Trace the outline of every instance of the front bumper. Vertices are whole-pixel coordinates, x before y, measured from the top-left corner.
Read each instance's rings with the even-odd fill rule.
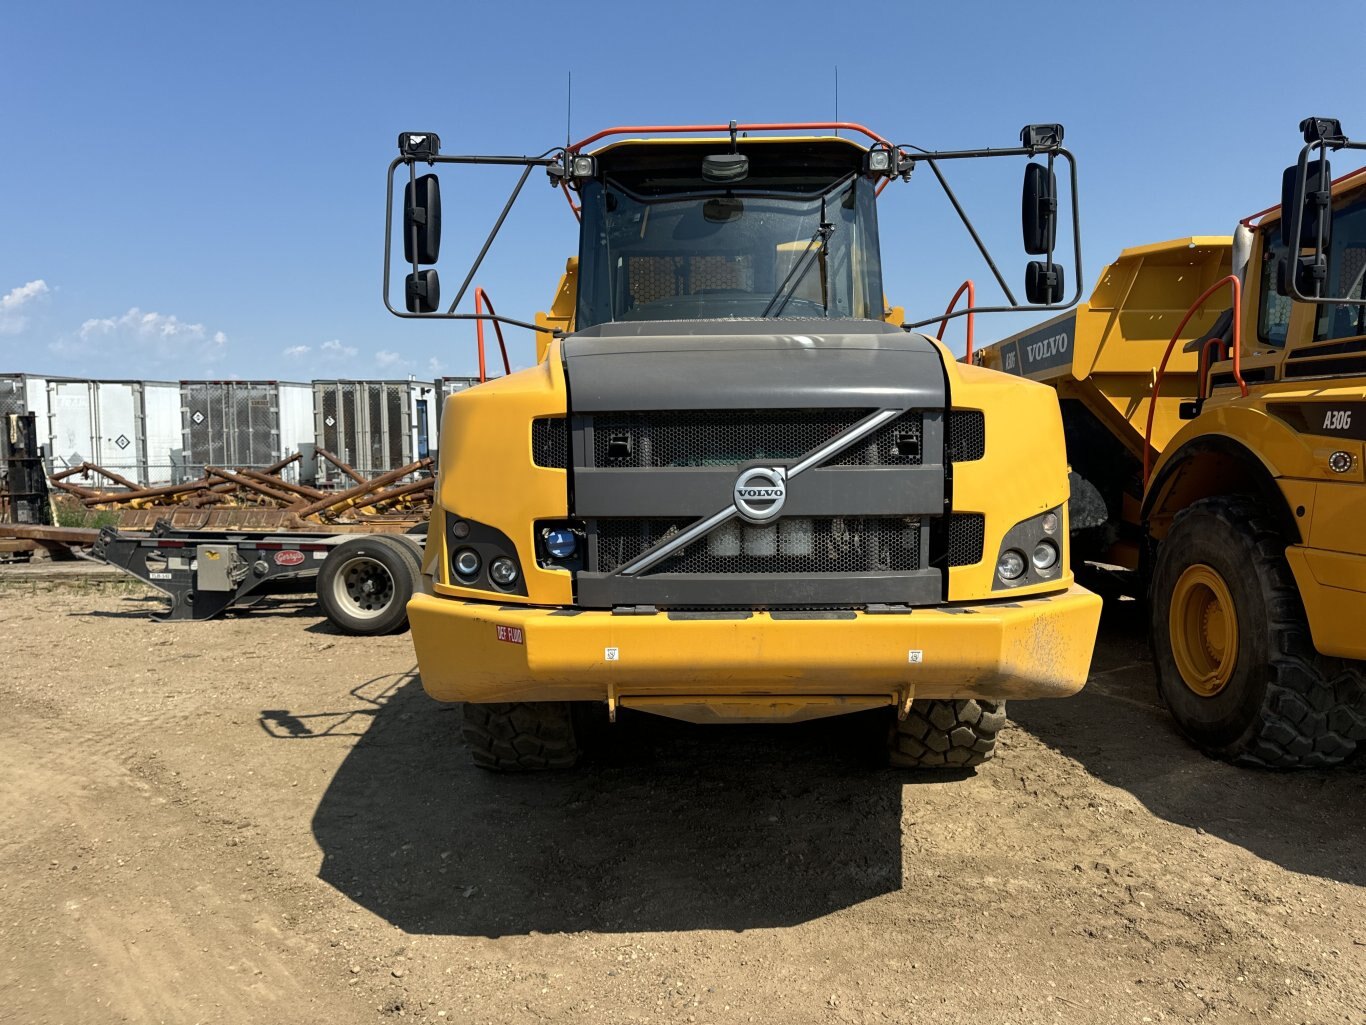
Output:
[[[408,611],[424,687],[437,700],[482,702],[590,700],[641,708],[700,721],[789,721],[924,698],[980,698],[993,700],[1068,696],[1083,687],[1090,663],[1101,609],[1100,598],[1076,585],[1056,595],[889,613],[829,612],[656,613],[649,615],[511,607],[421,594],[410,600]]]
[[[1361,627],[1366,621],[1366,555],[1328,551],[1300,546],[1289,546],[1286,555],[1305,608],[1315,648],[1325,655],[1366,661],[1366,634]]]

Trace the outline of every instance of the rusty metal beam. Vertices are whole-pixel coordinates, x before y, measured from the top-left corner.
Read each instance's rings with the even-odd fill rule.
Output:
[[[317,448],[315,453],[329,462],[359,484],[367,483],[366,479],[359,472],[326,449]]]

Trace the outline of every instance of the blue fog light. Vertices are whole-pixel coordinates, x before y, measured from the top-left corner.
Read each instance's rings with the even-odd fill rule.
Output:
[[[577,537],[571,530],[560,528],[548,529],[544,534],[544,542],[547,553],[555,559],[567,559],[575,553],[577,548]]]

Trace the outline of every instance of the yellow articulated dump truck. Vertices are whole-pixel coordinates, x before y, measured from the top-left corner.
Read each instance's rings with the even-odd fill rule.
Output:
[[[1085,683],[1101,600],[1073,583],[1068,560],[1068,481],[1057,401],[1049,388],[963,363],[884,301],[876,197],[924,163],[952,196],[939,164],[978,157],[1023,157],[1025,232],[1027,303],[992,308],[1064,309],[1063,267],[1052,258],[1060,203],[1055,160],[1076,171],[1057,124],[1027,127],[1017,148],[929,152],[896,145],[855,124],[734,124],[614,129],[536,157],[446,155],[434,133],[404,133],[390,171],[385,303],[398,316],[507,323],[537,332],[537,364],[449,397],[441,424],[437,494],[425,555],[426,589],[408,607],[423,685],[435,699],[464,703],[464,734],[477,765],[504,770],[563,767],[576,761],[581,717],[633,709],[700,723],[791,722],[860,711],[885,715],[888,758],[901,767],[975,766],[991,756],[1008,698],[1066,697]],[[533,321],[501,317],[484,303],[458,313],[479,261],[444,309],[436,269],[441,211],[436,165],[509,165],[523,170],[482,251],[487,251],[532,169],[543,168],[580,222],[580,239],[548,310]],[[390,303],[390,256],[401,218],[404,300]]]
[[[1366,745],[1366,484],[1362,466],[1366,433],[1366,173],[1332,180],[1327,152],[1366,148],[1346,138],[1335,120],[1313,118],[1300,124],[1306,140],[1299,159],[1283,175],[1282,204],[1244,219],[1231,237],[1194,237],[1127,249],[1103,271],[1090,300],[1069,314],[979,351],[977,362],[1052,385],[1060,397],[1073,476],[1071,515],[1075,558],[1132,570],[1136,591],[1147,590],[1158,689],[1183,733],[1206,752],[1245,764],[1276,767],[1323,766],[1343,762]]]

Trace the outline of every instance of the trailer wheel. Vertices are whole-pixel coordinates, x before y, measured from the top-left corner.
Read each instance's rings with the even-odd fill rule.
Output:
[[[578,746],[570,702],[519,702],[515,703],[468,703],[463,706],[462,734],[474,763],[482,768],[500,771],[529,771],[572,767],[578,761]]]
[[[906,720],[894,720],[889,739],[888,761],[894,767],[926,769],[958,769],[978,766],[993,756],[997,736],[1006,723],[1005,703],[968,699],[964,700],[914,700]]]
[[[1300,597],[1284,555],[1286,542],[1263,507],[1248,498],[1224,497],[1200,500],[1178,514],[1157,553],[1150,593],[1151,634],[1159,693],[1185,736],[1209,755],[1247,765],[1282,768],[1330,766],[1348,760],[1366,740],[1366,677],[1362,664],[1323,656],[1314,649]]]
[[[407,625],[406,604],[419,587],[420,564],[406,542],[380,535],[362,535],[342,541],[331,550],[318,575],[317,591],[320,604],[329,621],[344,633],[366,636],[402,631]]]

